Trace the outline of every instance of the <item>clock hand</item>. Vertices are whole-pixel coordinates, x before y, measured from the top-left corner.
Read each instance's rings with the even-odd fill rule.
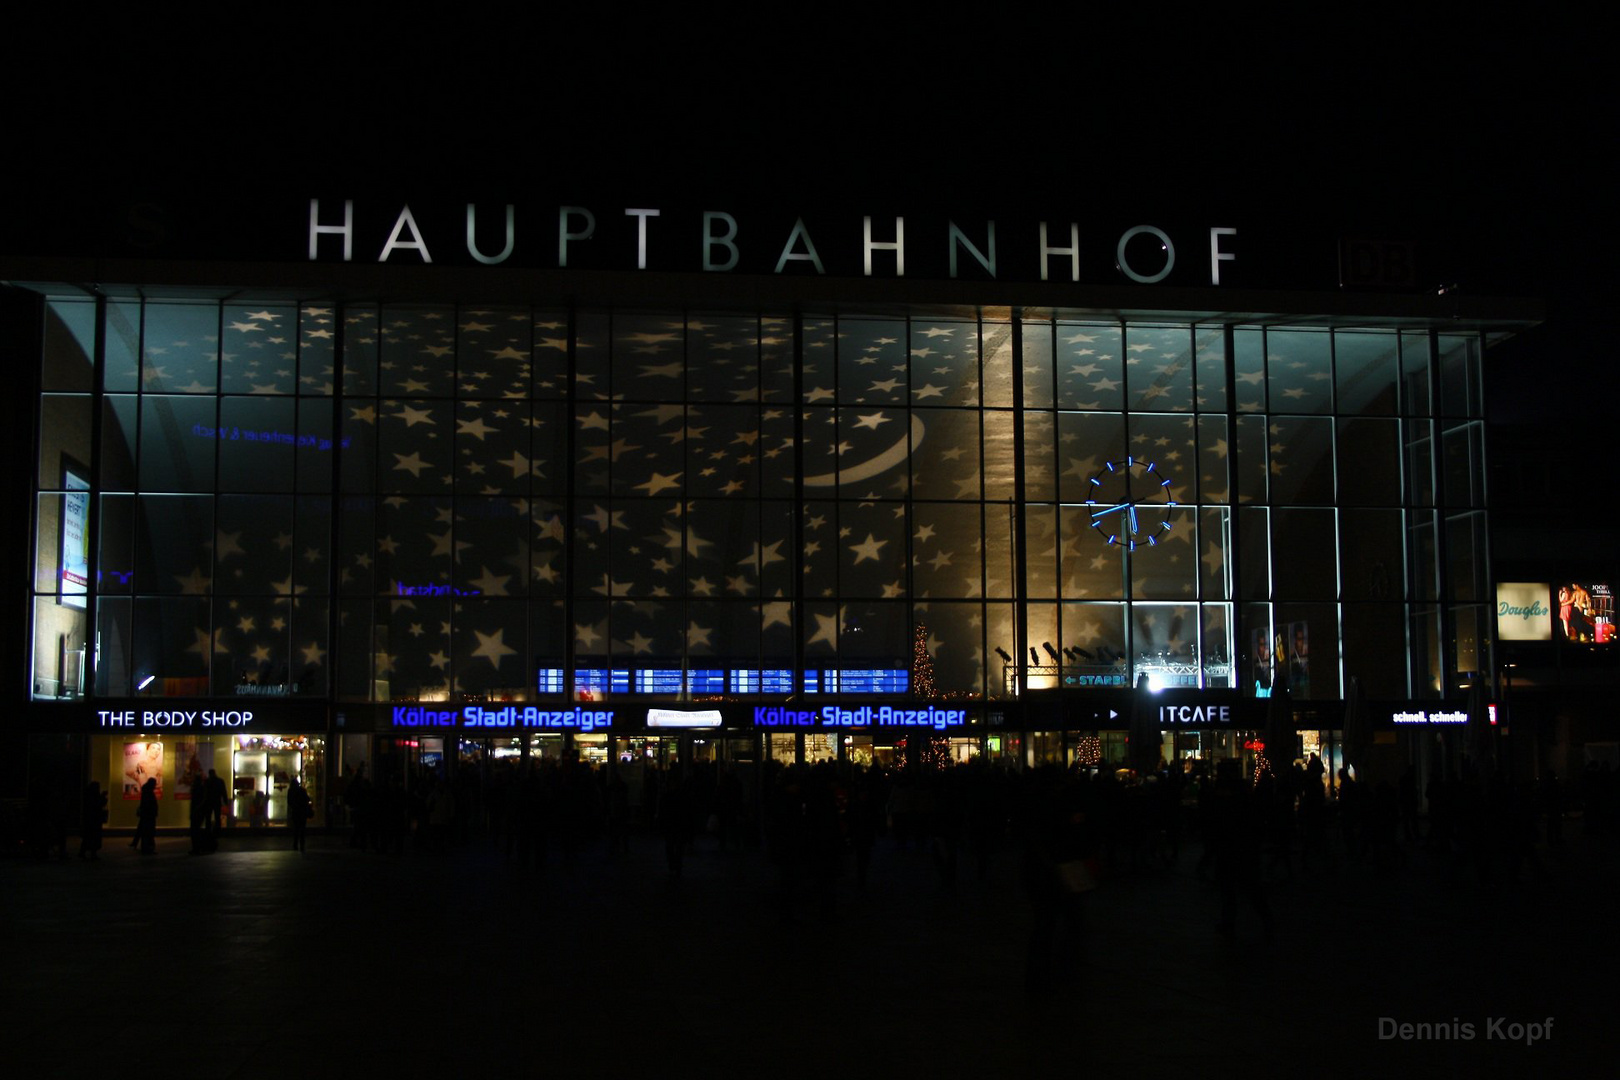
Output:
[[[1129,512],[1130,529],[1134,535],[1138,530],[1137,516],[1135,506],[1131,504]]]
[[[1094,520],[1127,507],[1131,504],[1125,503],[1121,503],[1096,512],[1091,515]]]

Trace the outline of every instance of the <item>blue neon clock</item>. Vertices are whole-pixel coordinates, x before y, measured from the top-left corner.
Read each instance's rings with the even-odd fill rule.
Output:
[[[1170,511],[1178,504],[1170,496],[1171,480],[1160,473],[1154,462],[1129,456],[1119,461],[1109,461],[1089,480],[1086,501],[1092,527],[1111,546],[1119,546],[1131,552],[1140,544],[1155,545],[1171,531]]]

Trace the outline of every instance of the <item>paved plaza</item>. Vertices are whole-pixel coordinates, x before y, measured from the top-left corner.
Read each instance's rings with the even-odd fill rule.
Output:
[[[556,852],[542,873],[514,871],[486,840],[438,853],[387,855],[350,849],[342,836],[316,836],[301,856],[270,835],[227,837],[218,855],[188,857],[184,838],[167,838],[145,859],[111,835],[99,862],[0,863],[7,1018],[35,1073],[53,1076],[273,1077],[463,1075],[477,1069],[566,1076],[1154,1076],[1525,1075],[1553,1068],[1574,1076],[1614,1076],[1620,1030],[1614,1007],[1616,849],[1581,836],[1577,825],[1564,850],[1544,854],[1544,870],[1485,887],[1467,867],[1416,850],[1399,871],[1332,865],[1268,878],[1278,931],[1268,945],[1252,912],[1240,907],[1236,940],[1217,935],[1218,892],[1195,873],[1200,847],[1188,844],[1174,865],[1115,870],[1084,902],[1085,933],[1060,936],[1057,988],[1034,997],[1023,986],[1030,918],[1015,851],[999,852],[983,881],[964,857],[953,890],[943,887],[929,853],[880,839],[865,889],[846,870],[829,905],[800,892],[789,909],[772,863],[761,853],[722,853],[701,836],[680,880],[667,874],[661,840],[638,835],[627,857],[592,849],[567,867]],[[1400,1039],[1402,1022],[1457,1038]]]

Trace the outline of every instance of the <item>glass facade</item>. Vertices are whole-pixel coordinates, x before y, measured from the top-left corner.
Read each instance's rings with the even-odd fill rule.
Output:
[[[31,682],[36,699],[261,696],[338,702],[713,699],[844,693],[1000,700],[1037,690],[1150,685],[1264,693],[1285,681],[1296,698],[1337,700],[1354,674],[1373,698],[1441,697],[1469,672],[1491,670],[1479,336],[1426,329],[1113,320],[1054,312],[842,314],[171,300],[52,300],[45,305],[36,470]]]

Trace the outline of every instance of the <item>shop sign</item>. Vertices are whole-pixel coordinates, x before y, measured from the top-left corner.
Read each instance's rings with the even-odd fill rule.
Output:
[[[1180,705],[1160,705],[1158,711],[1161,726],[1170,726],[1178,724],[1226,724],[1232,721],[1233,706],[1227,704],[1213,705],[1182,704]]]
[[[254,717],[253,710],[96,710],[100,728],[121,730],[140,729],[189,730],[200,728],[237,729],[252,724]]]
[[[1548,583],[1499,582],[1496,589],[1498,611],[1497,622],[1499,637],[1503,640],[1532,641],[1549,641],[1552,637],[1552,611],[1549,604],[1550,588]]]
[[[910,709],[887,706],[863,706],[852,708],[829,705],[813,710],[807,710],[770,706],[754,707],[753,724],[757,727],[778,728],[905,727],[929,727],[938,730],[967,723],[967,710],[931,707]]]
[[[694,711],[663,709],[649,709],[647,713],[647,727],[652,728],[703,729],[720,727],[722,723],[722,716],[719,710],[706,710]]]
[[[1396,724],[1465,724],[1468,719],[1467,711],[1458,709],[1440,709],[1432,710],[1414,709],[1416,710],[1397,711],[1392,714],[1391,721]]]
[[[587,731],[612,727],[614,710],[593,710],[576,707],[562,710],[551,710],[530,706],[508,706],[492,709],[471,705],[458,710],[442,710],[418,706],[397,706],[392,709],[392,727],[399,728],[494,729],[498,728],[573,729]]]

